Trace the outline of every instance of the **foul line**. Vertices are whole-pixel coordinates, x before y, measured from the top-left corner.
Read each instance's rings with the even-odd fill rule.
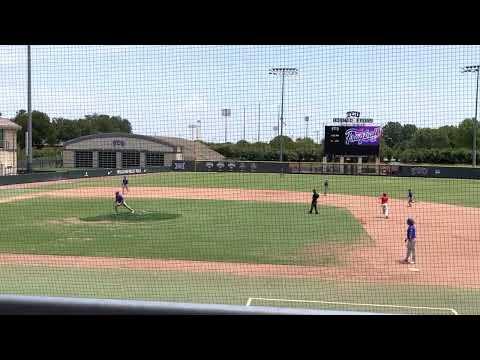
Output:
[[[252,301],[255,300],[273,301],[284,302],[309,303],[316,303],[336,305],[364,306],[378,307],[387,308],[395,308],[414,309],[435,310],[448,311],[454,314],[454,315],[458,315],[458,313],[455,309],[451,308],[443,308],[429,307],[415,306],[395,305],[373,304],[352,303],[344,302],[318,301],[320,300],[304,300],[284,299],[266,298],[254,297],[250,297],[247,301],[246,306],[251,306]]]

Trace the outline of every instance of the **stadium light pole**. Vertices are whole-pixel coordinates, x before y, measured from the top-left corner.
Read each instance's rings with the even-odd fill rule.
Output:
[[[308,130],[309,116],[305,116],[305,119],[304,117],[306,124],[306,133],[305,137],[307,140],[308,136]]]
[[[196,173],[197,169],[197,155],[195,137],[195,129],[198,129],[199,125],[192,124],[188,127],[192,129],[192,138],[194,154],[194,170]],[[198,134],[197,132],[197,136],[198,138]]]
[[[245,140],[246,136],[246,126],[245,109],[245,105],[243,108],[243,139],[241,140]]]
[[[274,132],[274,137],[277,136],[278,136],[279,130],[278,124],[277,126],[273,126],[273,128],[272,128]]]
[[[475,72],[477,73],[476,80],[476,93],[475,108],[475,112],[473,124],[473,139],[472,160],[472,166],[476,168],[476,145],[477,123],[477,117],[478,101],[479,83],[480,65],[473,65],[471,66],[465,66],[462,71],[465,73],[470,72],[468,73]]]
[[[200,140],[201,138],[201,120],[197,120],[197,124],[199,124],[195,127],[197,127],[197,140]]]
[[[195,130],[197,127],[197,125],[192,124],[187,127],[190,128],[192,132],[192,141],[196,140],[195,139]]]
[[[257,142],[260,142],[260,104],[258,104],[258,127]]]
[[[320,143],[321,145],[320,140],[320,136],[321,130],[317,130],[315,131],[317,140],[318,148],[317,146],[318,150],[318,160],[321,161],[321,154]]]
[[[27,89],[28,125],[27,124],[28,132],[28,139],[26,139],[26,145],[28,149],[27,166],[27,173],[31,173],[33,169],[33,150],[32,146],[33,140],[32,141],[33,136],[32,131],[32,115],[31,92],[31,48],[29,44],[27,47],[27,71],[28,75],[27,82]]]
[[[227,135],[228,117],[232,116],[231,115],[231,109],[222,109],[222,116],[226,117],[225,118],[225,141],[223,142],[227,143]]]
[[[283,137],[283,128],[284,124],[283,120],[284,98],[284,93],[285,75],[298,75],[298,68],[293,68],[281,67],[279,68],[270,68],[269,74],[282,77],[282,85],[281,104],[280,127],[280,161],[283,161],[284,144]]]
[[[275,136],[279,136],[280,134],[280,106],[278,106],[277,113],[277,126],[276,124],[277,131],[277,135]]]

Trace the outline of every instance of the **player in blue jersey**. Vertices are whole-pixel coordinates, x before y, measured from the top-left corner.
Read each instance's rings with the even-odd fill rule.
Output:
[[[407,235],[405,239],[406,244],[407,248],[407,251],[405,259],[404,258],[403,263],[408,264],[415,264],[416,258],[415,250],[416,240],[416,229],[414,220],[412,218],[408,218],[407,221],[408,228],[407,229]],[[411,261],[409,261],[410,256],[411,257]]]
[[[130,210],[132,214],[135,212],[134,209],[133,209],[127,205],[123,196],[117,191],[115,194],[115,201],[114,208],[117,214],[118,212],[118,208],[119,206],[123,206],[129,210]]]

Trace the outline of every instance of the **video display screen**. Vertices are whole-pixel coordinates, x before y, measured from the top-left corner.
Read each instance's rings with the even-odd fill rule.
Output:
[[[325,126],[325,155],[355,155],[359,156],[368,155],[378,155],[382,131],[381,127],[377,126]]]

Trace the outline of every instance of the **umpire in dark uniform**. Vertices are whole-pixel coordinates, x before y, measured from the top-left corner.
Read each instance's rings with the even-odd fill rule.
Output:
[[[313,193],[312,198],[311,205],[309,213],[312,214],[313,209],[315,209],[315,213],[318,214],[317,206],[317,202],[319,197],[319,195],[316,191],[316,189],[313,189]]]

